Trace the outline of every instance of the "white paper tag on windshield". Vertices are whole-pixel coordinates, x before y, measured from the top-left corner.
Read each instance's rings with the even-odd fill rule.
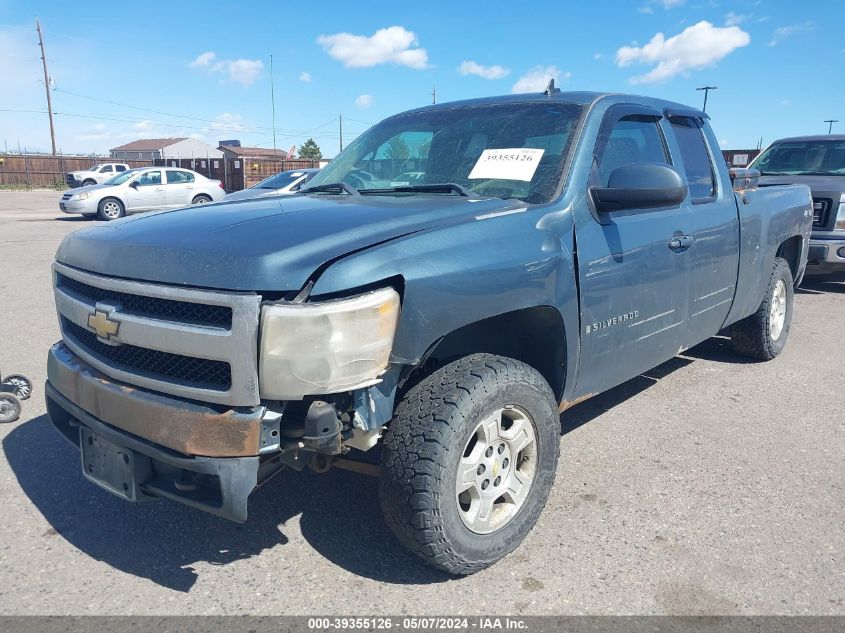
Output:
[[[534,174],[544,153],[545,149],[529,148],[506,148],[504,149],[488,149],[484,150],[468,176],[469,179],[498,179],[530,181]]]

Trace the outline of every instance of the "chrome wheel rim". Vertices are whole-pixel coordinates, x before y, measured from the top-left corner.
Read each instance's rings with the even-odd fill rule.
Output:
[[[773,340],[778,340],[783,331],[786,318],[786,313],[787,293],[785,284],[782,279],[778,279],[774,288],[770,305],[769,324],[770,334]]]
[[[103,212],[106,217],[113,218],[119,218],[121,210],[119,204],[113,201],[108,201],[103,204]]]
[[[514,518],[527,498],[536,475],[537,465],[537,444],[534,424],[527,412],[517,406],[506,406],[495,411],[480,422],[470,436],[462,454],[456,478],[456,500],[460,517],[466,527],[473,532],[480,534],[489,534],[502,528]]]
[[[18,410],[18,408],[12,399],[6,396],[2,396],[0,399],[0,423],[6,423],[12,421]]]

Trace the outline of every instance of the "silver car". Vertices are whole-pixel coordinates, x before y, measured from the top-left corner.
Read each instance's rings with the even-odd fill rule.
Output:
[[[246,189],[231,193],[226,196],[226,201],[247,199],[278,195],[288,195],[297,192],[315,175],[320,171],[317,167],[304,169],[285,171],[270,177]]]
[[[131,169],[99,185],[89,185],[67,191],[63,194],[59,204],[60,210],[70,214],[95,215],[104,220],[113,220],[130,213],[182,207],[194,204],[201,204],[222,200],[226,195],[220,180],[213,180],[193,171],[179,168],[152,167]]]

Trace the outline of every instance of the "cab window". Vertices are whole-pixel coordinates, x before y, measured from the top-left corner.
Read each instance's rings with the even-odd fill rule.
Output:
[[[614,123],[603,146],[599,148],[598,163],[598,178],[601,186],[607,186],[611,173],[620,167],[637,163],[660,163],[669,164],[669,158],[665,144],[657,122],[657,118],[653,116],[633,114],[622,117]]]
[[[111,165],[106,165],[108,166],[104,166],[100,171],[100,173],[109,173],[113,172],[113,169]]]
[[[126,167],[122,165],[119,165],[115,166],[115,171],[118,172],[124,172],[126,171]]]
[[[690,117],[670,117],[670,124],[677,140],[681,155],[692,201],[712,199],[715,194],[715,176],[709,153],[706,146],[700,121]]]
[[[162,181],[160,171],[151,171],[143,174],[139,177],[137,181],[140,186],[160,185]]]

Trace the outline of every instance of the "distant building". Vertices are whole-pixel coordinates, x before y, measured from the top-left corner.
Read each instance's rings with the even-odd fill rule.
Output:
[[[241,146],[233,141],[227,141],[221,143],[218,148],[226,158],[237,159],[249,159],[253,158],[282,160],[287,158],[287,150],[256,147],[249,147]]]
[[[110,155],[111,159],[136,160],[173,159],[208,158],[221,158],[223,153],[211,145],[195,139],[183,138],[149,139],[141,139],[110,149]]]

